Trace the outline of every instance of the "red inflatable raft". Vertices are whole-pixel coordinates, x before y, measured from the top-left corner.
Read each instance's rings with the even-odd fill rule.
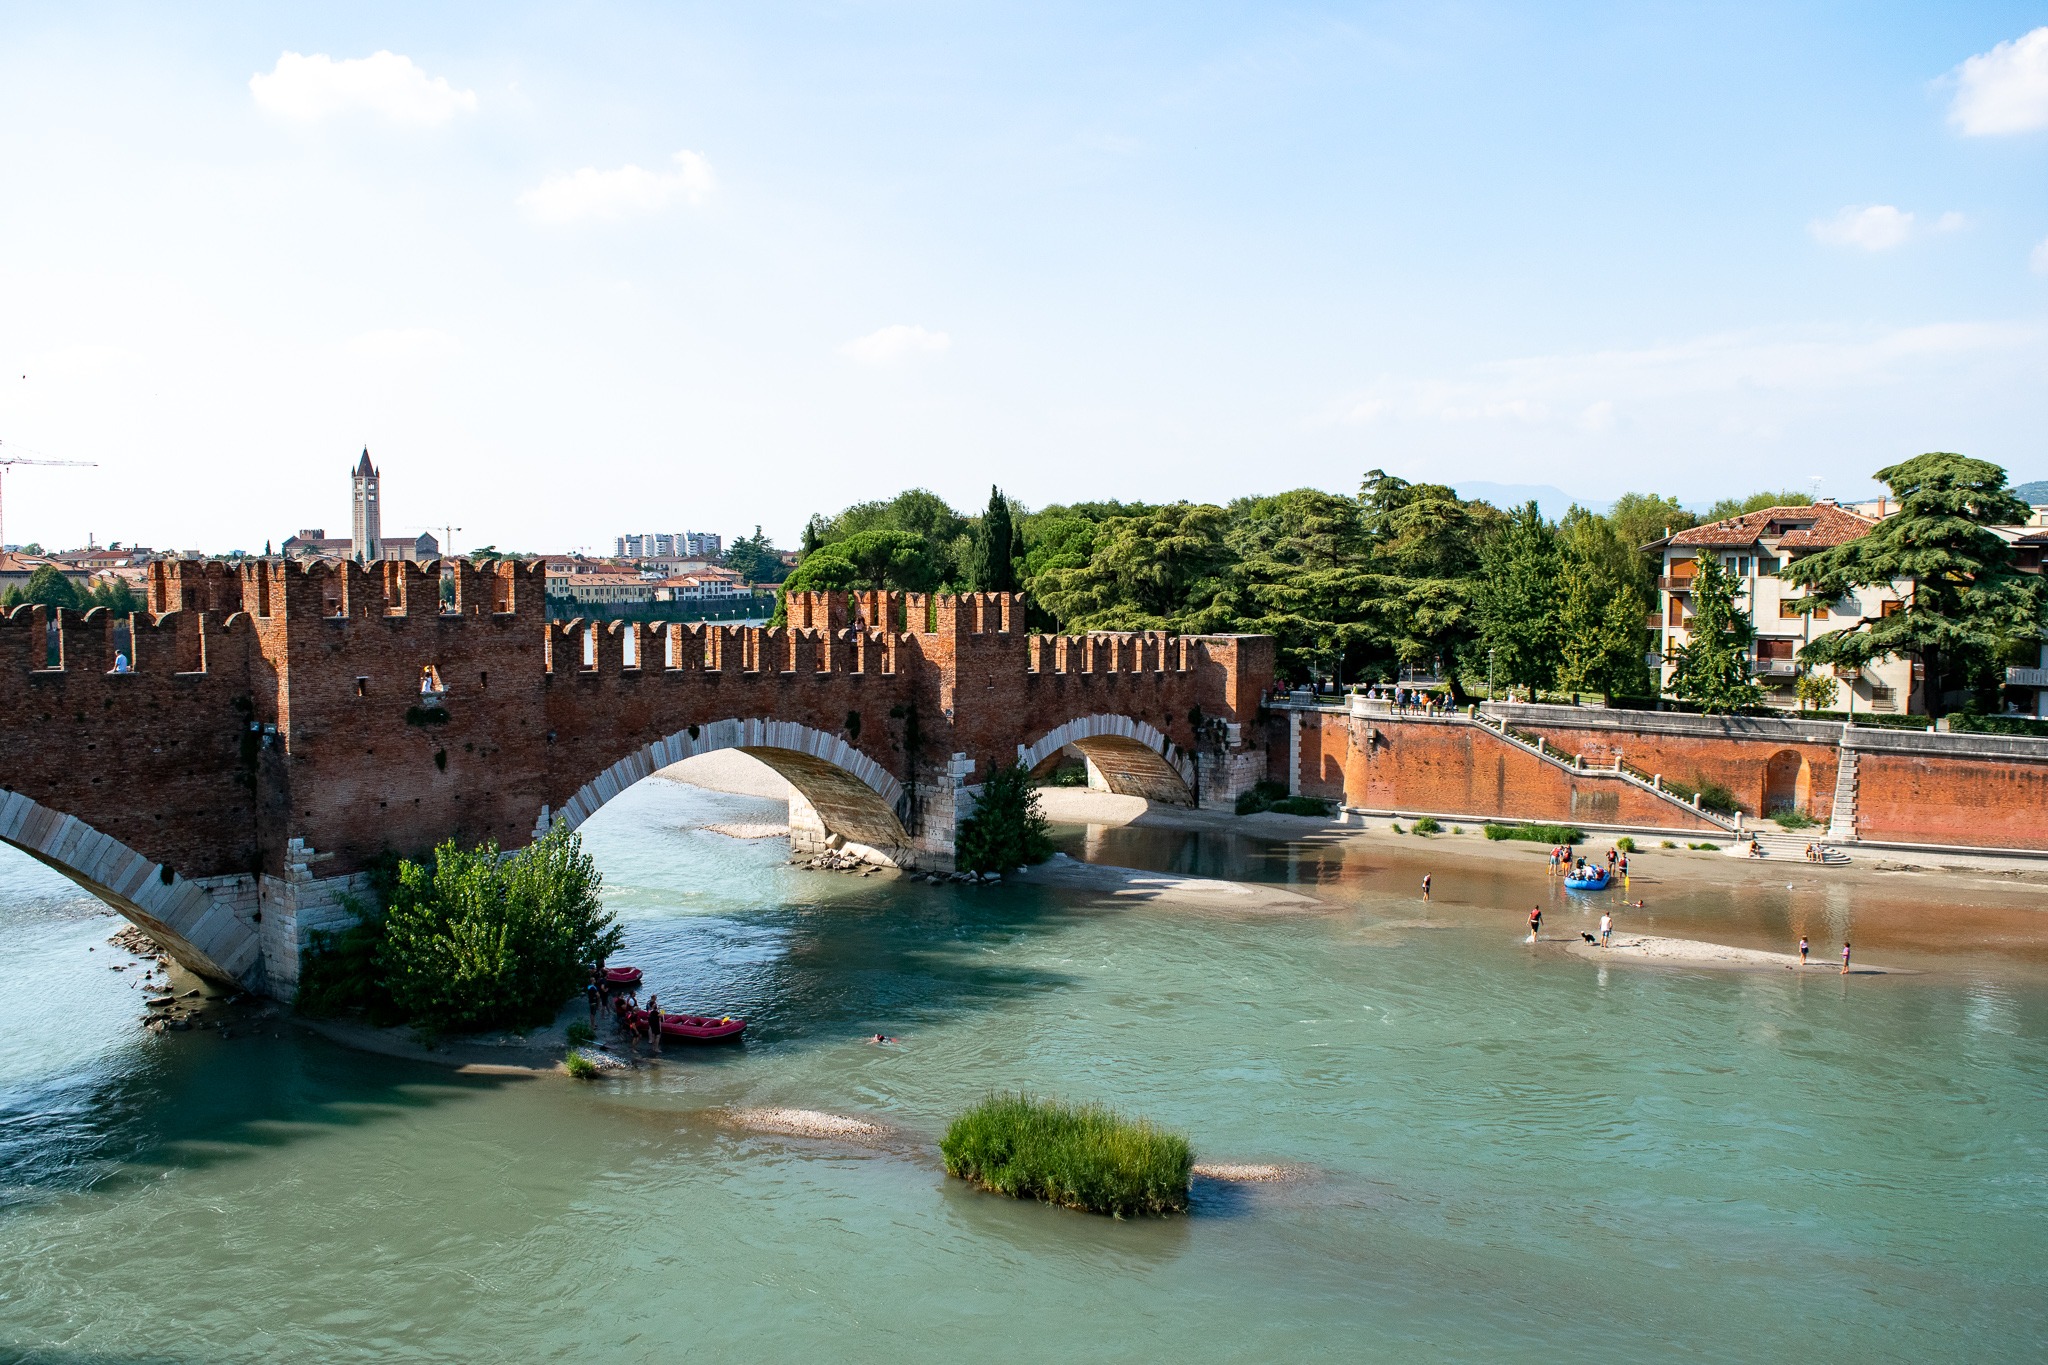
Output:
[[[664,1012],[662,1019],[662,1031],[665,1038],[696,1042],[716,1042],[734,1040],[741,1036],[746,1026],[746,1020],[728,1017],[717,1018],[676,1014]],[[633,1011],[636,1023],[644,1024],[648,1016],[646,1011]]]
[[[611,967],[604,970],[604,978],[608,985],[637,987],[642,981],[642,970],[636,967]]]

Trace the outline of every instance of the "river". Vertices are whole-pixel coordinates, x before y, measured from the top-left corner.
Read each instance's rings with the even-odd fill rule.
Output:
[[[620,1081],[474,1076],[340,1048],[287,1024],[260,1038],[141,1031],[139,992],[105,940],[121,923],[36,863],[0,857],[0,1357],[58,1361],[799,1359],[877,1361],[1319,1358],[2037,1360],[2048,1337],[2048,973],[2028,951],[1942,957],[1882,928],[1944,913],[1926,894],[1766,888],[1691,894],[1676,869],[1656,876],[1657,932],[1771,943],[1809,923],[1818,947],[1855,924],[1859,950],[1924,972],[1887,978],[1611,968],[1521,943],[1519,916],[1552,891],[1540,865],[1436,866],[1436,901],[1413,894],[1425,852],[1328,851],[1179,831],[1061,828],[1063,847],[1098,860],[1292,883],[1331,905],[1315,913],[1237,914],[1022,885],[970,889],[794,870],[781,840],[731,841],[701,824],[779,817],[767,803],[655,781],[628,792],[585,827],[631,949],[669,1004],[753,1019],[745,1048],[692,1054]],[[1203,1159],[1297,1164],[1301,1178],[1268,1186],[1201,1184],[1191,1217],[1120,1222],[978,1194],[944,1177],[930,1148],[950,1116],[992,1087],[1112,1102],[1187,1132]],[[902,1136],[865,1148],[748,1134],[720,1120],[735,1105],[785,1105],[880,1118]]]

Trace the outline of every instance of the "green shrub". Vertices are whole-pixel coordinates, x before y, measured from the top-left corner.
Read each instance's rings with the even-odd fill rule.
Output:
[[[1235,813],[1242,816],[1278,808],[1281,803],[1294,799],[1285,784],[1269,781],[1260,781],[1236,799]]]
[[[1717,852],[1721,851],[1721,846],[1710,842],[1695,842],[1686,844],[1687,849],[1698,851],[1708,851]]]
[[[1407,832],[1397,820],[1391,823],[1391,829],[1393,833],[1405,835]]]
[[[1815,827],[1819,822],[1804,812],[1796,809],[1789,809],[1776,814],[1771,818],[1784,830],[1795,830]]]
[[[1331,814],[1333,803],[1327,799],[1305,796],[1289,796],[1273,802],[1267,809],[1275,813],[1295,815],[1326,817]]]
[[[565,1032],[566,1041],[572,1048],[588,1044],[595,1040],[595,1032],[589,1024],[581,1020],[573,1020],[567,1026]]]
[[[1702,807],[1723,813],[1732,813],[1738,808],[1732,792],[1725,786],[1696,772],[1693,782],[1688,783],[1666,779],[1663,783],[1664,789],[1689,802],[1697,796]]]
[[[494,842],[467,853],[450,841],[436,849],[432,866],[401,862],[376,957],[383,985],[400,1015],[415,1026],[450,1032],[547,1024],[565,999],[583,987],[589,965],[619,949],[621,932],[599,899],[600,876],[576,835],[560,826],[510,857],[501,856]]]
[[[587,1058],[579,1053],[572,1051],[565,1057],[564,1066],[568,1074],[574,1078],[587,1080],[597,1078],[601,1073],[599,1068]]]
[[[1616,840],[1615,846],[1618,851],[1624,854],[1636,852],[1637,845],[1631,836],[1623,836]]]
[[[1084,764],[1070,764],[1055,768],[1044,780],[1042,785],[1063,788],[1079,788],[1088,786],[1087,768]]]
[[[1187,1208],[1193,1157],[1188,1141],[1142,1120],[1130,1120],[1102,1106],[1071,1106],[1014,1093],[993,1095],[952,1122],[940,1144],[947,1172],[997,1192],[1115,1216],[1180,1212]]]
[[[313,1017],[330,1017],[360,1010],[372,1024],[382,1027],[405,1022],[405,1017],[390,993],[381,959],[385,938],[385,921],[381,915],[372,915],[350,900],[343,905],[357,916],[357,923],[341,931],[313,931],[301,963],[300,981],[293,1006],[298,1012]]]
[[[1439,833],[1443,831],[1443,826],[1433,817],[1426,816],[1417,820],[1413,826],[1414,832],[1425,835]]]
[[[1053,852],[1049,826],[1039,806],[1039,799],[1023,766],[1012,764],[991,774],[979,793],[973,814],[960,823],[956,838],[956,864],[965,871],[1006,871],[1045,861]]]
[[[1677,849],[1679,846],[1675,841],[1665,840],[1660,842],[1660,847],[1666,849]]]
[[[1520,840],[1555,845],[1574,845],[1584,842],[1586,837],[1583,831],[1574,827],[1550,824],[1502,824],[1489,822],[1482,827],[1485,837],[1490,840]]]

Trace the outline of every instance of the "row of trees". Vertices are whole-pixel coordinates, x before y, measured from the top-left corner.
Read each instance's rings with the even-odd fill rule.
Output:
[[[25,604],[82,611],[105,606],[114,615],[125,616],[143,609],[143,604],[126,582],[118,579],[104,579],[83,587],[52,564],[38,566],[24,585],[10,585],[0,597],[0,611],[8,611]]]
[[[1440,671],[1456,695],[1478,680],[1534,691],[1651,697],[1660,690],[1649,652],[1660,562],[1642,548],[1681,529],[1774,506],[1809,504],[1805,493],[1766,490],[1691,513],[1672,498],[1629,492],[1603,514],[1576,507],[1551,522],[1533,502],[1507,511],[1439,484],[1416,483],[1373,469],[1353,497],[1309,488],[1215,504],[1071,503],[1030,511],[993,489],[983,512],[965,515],[922,488],[811,519],[788,589],[1024,590],[1036,629],[1255,632],[1275,636],[1284,675],[1362,681],[1396,678],[1404,667]],[[1791,562],[1784,573],[1808,589],[1809,612],[1841,598],[1855,585],[1912,581],[1907,610],[1819,637],[1801,656],[1809,665],[1860,665],[1887,655],[1913,656],[1927,666],[1937,700],[1968,693],[1991,705],[2003,663],[2041,640],[2040,579],[2015,571],[2008,542],[1986,528],[2023,523],[2030,513],[1996,465],[1938,452],[1879,471],[1899,510],[1862,539]],[[1719,710],[1759,701],[1745,656],[1754,636],[1738,582],[1703,557],[1689,642],[1677,652],[1673,692]]]

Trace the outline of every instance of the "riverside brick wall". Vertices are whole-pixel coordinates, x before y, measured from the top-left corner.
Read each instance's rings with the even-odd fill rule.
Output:
[[[1858,837],[1872,841],[2048,851],[2048,759],[2024,753],[1976,756],[1961,754],[1932,755],[1888,748],[1858,748]]]
[[[1725,835],[1717,826],[1633,785],[1595,773],[1571,774],[1482,727],[1446,719],[1395,717],[1358,718],[1330,710],[1301,714],[1296,791],[1364,809],[1692,831]],[[1288,747],[1283,735],[1269,735],[1269,751]]]
[[[1688,783],[1703,775],[1728,787],[1751,818],[1786,799],[1824,823],[1832,813],[1842,743],[1857,754],[1857,837],[1866,842],[2048,851],[2048,740],[1956,734],[1923,734],[1791,719],[1706,717],[1542,706],[1499,707],[1513,729],[1600,768],[1619,755],[1633,768]],[[1332,710],[1299,712],[1297,790],[1362,808],[1677,828],[1707,828],[1670,803],[1610,781],[1565,772],[1477,727],[1411,718],[1358,718]],[[1277,710],[1268,728],[1270,776],[1284,782],[1289,776],[1289,712]],[[1380,738],[1367,746],[1368,729]]]

